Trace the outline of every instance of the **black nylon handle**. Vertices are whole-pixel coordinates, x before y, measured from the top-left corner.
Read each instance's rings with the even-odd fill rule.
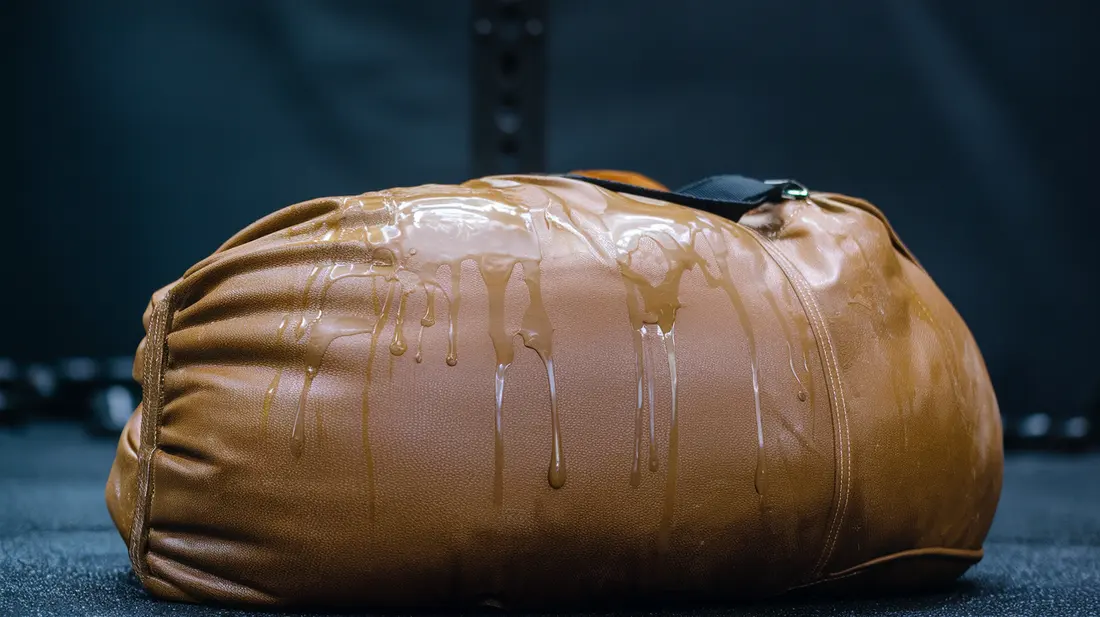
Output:
[[[657,199],[691,207],[721,215],[735,220],[748,211],[761,204],[805,197],[808,193],[804,186],[793,180],[777,180],[763,181],[736,175],[720,175],[708,177],[672,191],[662,191],[630,184],[575,174],[568,174],[563,177],[584,181],[614,191]]]

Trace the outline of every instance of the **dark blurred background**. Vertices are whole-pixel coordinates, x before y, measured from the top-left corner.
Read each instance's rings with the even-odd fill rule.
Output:
[[[2,102],[9,131],[3,171],[5,230],[0,245],[0,354],[22,366],[66,357],[130,355],[141,335],[140,316],[152,291],[175,278],[243,226],[274,209],[313,197],[432,182],[460,182],[478,173],[606,167],[638,170],[673,186],[716,172],[798,179],[812,188],[861,196],[879,205],[970,325],[984,353],[1004,412],[1015,418],[1047,413],[1048,426],[1093,413],[1099,393],[1097,287],[1095,140],[1097,136],[1095,2],[825,1],[487,1],[381,2],[54,0],[2,4],[7,82]]]

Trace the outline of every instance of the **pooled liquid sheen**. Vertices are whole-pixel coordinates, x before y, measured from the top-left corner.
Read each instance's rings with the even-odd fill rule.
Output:
[[[370,513],[374,512],[374,470],[370,439],[370,392],[377,344],[396,307],[394,330],[388,348],[391,356],[402,356],[408,348],[403,329],[409,295],[423,292],[426,304],[417,335],[415,361],[424,362],[423,333],[436,324],[435,303],[437,289],[445,295],[448,307],[446,365],[458,365],[464,262],[475,263],[488,295],[489,332],[495,355],[492,501],[499,507],[504,499],[506,381],[515,355],[511,338],[517,333],[544,364],[548,387],[550,460],[546,480],[554,490],[566,486],[567,474],[552,342],[554,331],[542,295],[541,264],[550,241],[572,243],[620,275],[626,291],[625,324],[631,328],[637,369],[630,486],[641,485],[643,448],[648,414],[647,468],[660,469],[656,441],[655,370],[650,348],[659,343],[666,351],[671,391],[664,499],[657,542],[660,549],[667,551],[674,527],[678,475],[679,423],[675,330],[683,273],[697,268],[709,287],[723,289],[735,313],[748,350],[757,446],[755,490],[762,495],[766,492],[765,444],[756,343],[749,314],[734,283],[726,234],[738,240],[744,231],[734,223],[683,207],[617,194],[571,180],[531,177],[522,184],[502,179],[475,180],[465,186],[400,189],[349,198],[321,220],[293,227],[286,234],[295,239],[305,235],[305,245],[353,244],[366,249],[365,262],[314,262],[295,309],[285,315],[275,332],[280,345],[294,345],[283,337],[290,322],[296,318],[295,342],[309,333],[300,357],[305,377],[291,431],[291,451],[297,458],[307,451],[304,419],[312,383],[321,371],[324,353],[337,337],[370,334],[362,398],[362,439]],[[810,339],[799,321],[801,367],[795,364],[792,330],[763,279],[744,281],[767,300],[786,334],[789,367],[798,385],[797,399],[814,398],[808,365]],[[357,277],[370,278],[370,299],[362,304],[369,316],[327,314],[326,304],[331,289],[342,280]],[[517,263],[521,266],[529,298],[519,331],[507,329],[505,293]],[[654,283],[635,264],[645,240],[659,252],[667,267]],[[287,365],[278,367],[262,403],[265,426]],[[449,290],[439,286],[434,277],[444,264],[450,270]],[[314,308],[309,305],[317,278],[324,280]],[[714,258],[706,260],[696,246],[701,238]],[[577,206],[568,196],[574,190],[585,194]],[[322,438],[321,414],[318,410],[316,439]],[[322,248],[317,256],[336,254]]]

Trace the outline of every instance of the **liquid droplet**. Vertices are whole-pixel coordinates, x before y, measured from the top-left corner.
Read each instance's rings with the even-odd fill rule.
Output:
[[[408,293],[402,293],[400,299],[399,306],[396,318],[393,337],[389,349],[392,355],[397,356],[403,355],[407,349],[407,345],[404,338],[403,326],[405,310]]]
[[[757,463],[754,480],[754,487],[757,494],[761,496],[765,496],[767,489],[767,480],[765,468],[765,459],[763,453],[763,449],[759,449],[758,454]]]
[[[414,358],[417,363],[422,363],[422,339],[424,330],[424,326],[421,326],[418,331],[417,340],[417,348],[416,353]]]
[[[274,377],[265,394],[262,410],[262,420],[261,427],[262,431],[266,431],[269,416],[271,407],[276,397],[284,367],[280,366],[277,370]]]
[[[433,287],[426,287],[426,308],[425,313],[420,322],[422,327],[430,327],[434,325],[436,320],[435,315],[435,291]]]
[[[806,400],[806,393],[804,384],[794,364],[792,347],[788,339],[787,345],[789,364],[792,373],[798,385],[799,389],[797,393],[798,398],[801,402]]]
[[[494,485],[494,502],[499,508],[503,498],[504,445],[502,427],[502,408],[506,371],[514,357],[512,338],[505,329],[505,293],[515,264],[515,260],[493,256],[483,256],[478,261],[480,272],[485,283],[488,296],[489,335],[494,347],[497,364],[495,383]]]
[[[502,421],[503,399],[506,373],[509,365],[505,364],[497,364],[495,383],[495,424],[494,447],[494,502],[498,507],[503,503],[504,443]]]
[[[542,362],[547,365],[547,377],[550,382],[550,439],[552,449],[550,455],[550,470],[547,474],[547,478],[550,482],[550,486],[554,488],[560,488],[565,485],[565,457],[561,445],[561,427],[558,417],[558,388],[554,381],[553,370],[553,357],[548,355],[543,357]]]
[[[447,366],[456,366],[458,357],[457,351],[458,329],[459,328],[458,321],[461,298],[461,262],[454,262],[450,267],[452,280],[450,297],[449,316],[448,351],[446,358]]]
[[[814,380],[809,368],[808,359],[810,356],[810,348],[814,343],[807,318],[796,319],[796,325],[798,329],[802,354],[803,367],[807,378],[805,383],[807,387],[808,400],[810,409],[814,411],[814,400],[815,396],[814,392]],[[811,436],[816,435],[816,413],[810,412],[811,424]]]
[[[304,422],[300,410],[295,417],[292,433],[292,439],[291,448],[294,458],[300,458],[303,452],[304,444]]]
[[[305,285],[298,310],[304,312],[309,303],[309,296],[316,279],[320,273],[327,268],[319,265],[315,265],[308,276]],[[303,312],[295,328],[295,340],[300,340],[303,335],[307,321]]]
[[[365,380],[361,410],[361,433],[366,473],[368,508],[368,517],[373,520],[375,507],[374,498],[374,466],[373,455],[369,435],[369,425],[370,415],[369,398],[372,380],[373,366],[376,354],[376,345],[389,318],[389,312],[391,308],[395,284],[390,283],[387,295],[371,331],[371,338],[365,372]]]
[[[291,448],[294,458],[300,458],[304,449],[305,432],[304,425],[304,412],[307,395],[315,373],[307,368],[305,379],[300,395],[299,403],[296,412],[292,431]]]
[[[551,409],[552,447],[551,460],[548,475],[548,480],[551,487],[558,490],[563,487],[566,481],[566,469],[564,459],[558,411],[558,404],[552,356],[540,354],[546,367],[549,385]]]
[[[543,361],[546,368],[549,385],[551,414],[551,433],[552,449],[550,466],[548,472],[548,482],[552,488],[558,489],[565,485],[567,473],[564,460],[552,350],[552,339],[553,329],[544,305],[541,292],[541,275],[539,263],[533,260],[523,260],[524,277],[529,293],[529,306],[523,317],[520,333],[526,346],[535,351]]]

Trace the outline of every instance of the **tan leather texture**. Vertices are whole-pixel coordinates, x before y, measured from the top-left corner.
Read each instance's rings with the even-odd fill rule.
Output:
[[[508,176],[315,200],[286,208],[256,222],[152,297],[134,367],[145,396],[121,438],[106,499],[141,582],[156,596],[175,600],[260,605],[462,606],[485,602],[513,607],[628,600],[669,593],[691,597],[765,595],[816,585],[905,589],[952,580],[978,560],[1000,494],[1003,460],[999,411],[982,358],[967,326],[872,205],[829,193],[759,207],[736,222],[668,202],[616,193],[579,180],[548,176]]]

